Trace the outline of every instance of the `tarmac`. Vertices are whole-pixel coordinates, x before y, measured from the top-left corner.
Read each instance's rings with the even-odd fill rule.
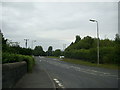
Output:
[[[21,78],[16,84],[13,88],[50,88],[54,90],[56,90],[55,84],[54,83],[49,74],[44,70],[40,68],[38,64],[37,63],[33,69],[33,72],[32,73],[28,73]]]

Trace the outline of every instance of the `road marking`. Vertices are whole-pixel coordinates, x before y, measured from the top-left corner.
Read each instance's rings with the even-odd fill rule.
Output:
[[[56,81],[58,79],[52,79]]]
[[[42,61],[40,60],[39,60],[40,62]]]
[[[117,77],[117,75],[114,75],[110,73],[98,71],[97,70],[87,69],[82,68],[71,65],[71,66],[64,64],[63,64],[56,62],[48,62],[48,63],[58,66],[58,65],[64,68],[69,69],[71,68],[77,71],[83,72],[89,74],[102,76],[106,76],[113,77]],[[55,58],[54,60],[56,60]]]
[[[56,82],[57,83],[59,83],[58,79]]]
[[[117,77],[117,75],[114,75],[109,73],[98,71],[90,69],[85,69],[74,66],[70,66],[70,68],[72,68],[76,70],[77,71],[78,71],[90,74],[94,75],[105,76]]]
[[[61,87],[63,86],[61,83],[57,84]]]
[[[63,88],[65,87],[61,84],[63,83],[59,83],[61,82],[57,80],[59,79],[54,78],[53,80],[56,82],[59,87]]]

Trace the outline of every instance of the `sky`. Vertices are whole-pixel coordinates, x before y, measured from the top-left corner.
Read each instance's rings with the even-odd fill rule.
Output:
[[[5,38],[6,38],[13,41],[14,42],[19,42],[21,47],[25,47],[25,40],[23,39],[29,39],[28,43],[28,47],[32,48],[32,40],[37,40],[33,44],[34,47],[39,45],[42,46],[45,51],[47,50],[49,46],[53,46],[53,50],[59,49],[63,50],[63,49],[66,44],[66,48],[70,43],[75,41],[75,36],[78,35],[82,38],[86,36],[96,37],[96,23],[94,22],[90,22],[89,19],[94,19],[98,21],[99,31],[99,35],[100,39],[103,39],[108,38],[114,40],[116,32],[117,34],[118,32],[118,3],[116,2],[2,2],[0,5],[2,8],[0,9],[0,13],[2,16],[0,19],[1,22],[0,27],[2,28],[2,32]]]

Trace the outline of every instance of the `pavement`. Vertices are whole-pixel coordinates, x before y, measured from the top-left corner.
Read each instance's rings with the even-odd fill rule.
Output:
[[[55,90],[55,85],[53,81],[49,75],[45,70],[41,69],[38,63],[37,62],[34,68],[32,73],[28,73],[21,78],[14,87],[15,88],[53,88],[51,89]]]

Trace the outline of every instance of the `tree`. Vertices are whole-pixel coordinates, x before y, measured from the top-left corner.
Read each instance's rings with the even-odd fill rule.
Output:
[[[45,51],[44,53],[42,46],[36,46],[33,52],[33,54],[36,56],[40,56],[38,55],[43,56],[45,55]]]
[[[1,47],[2,45],[2,50],[3,52],[7,52],[8,50],[7,39],[4,38],[2,33],[1,32],[0,30],[0,38],[2,38],[2,44],[0,39],[0,41]]]
[[[78,43],[81,39],[79,35],[76,35],[76,38],[75,43]]]
[[[48,49],[47,54],[48,56],[52,56],[52,48],[53,50],[52,46],[49,46]]]
[[[60,49],[56,49],[54,52],[54,56],[56,56],[57,57],[61,55],[61,50]]]
[[[120,35],[118,34],[116,34],[115,41],[116,43],[120,44]]]

